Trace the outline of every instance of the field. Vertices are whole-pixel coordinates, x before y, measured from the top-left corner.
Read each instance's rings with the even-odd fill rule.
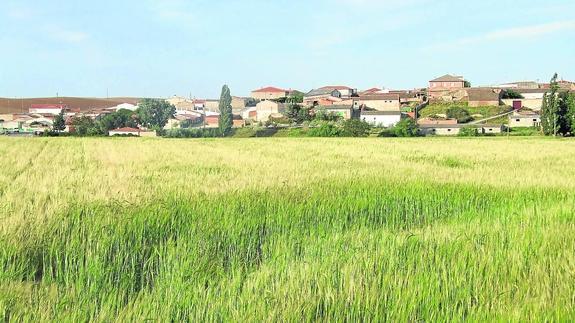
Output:
[[[0,317],[7,321],[236,321],[519,321],[574,321],[575,313],[575,141],[538,138],[498,138],[328,139],[294,138],[177,140],[132,138],[0,138]]]

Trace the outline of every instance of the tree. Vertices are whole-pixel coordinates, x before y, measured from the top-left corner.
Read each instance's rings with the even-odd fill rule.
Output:
[[[418,128],[416,123],[414,119],[408,118],[404,118],[406,119],[403,119],[393,127],[393,133],[398,137],[414,137],[418,135]]]
[[[230,92],[230,90],[226,84],[222,88],[219,104],[220,117],[219,118],[219,129],[222,136],[226,136],[230,134],[232,128],[233,122],[233,116],[231,103],[232,99]]]
[[[296,123],[301,123],[305,121],[311,121],[313,118],[311,114],[311,109],[306,107],[302,106],[303,98],[304,98],[303,93],[295,91],[286,99],[287,106],[284,114],[291,122]]]
[[[93,119],[87,116],[80,116],[72,118],[72,124],[75,130],[76,134],[81,136],[92,135],[97,135],[102,133],[99,128]]]
[[[524,98],[523,95],[522,95],[514,90],[510,89],[508,89],[504,91],[502,97],[504,99],[522,99]]]
[[[541,112],[541,123],[543,131],[545,135],[551,135],[555,136],[558,134],[560,117],[559,112],[559,99],[557,94],[559,87],[557,80],[558,76],[556,72],[550,82],[550,91],[544,95],[542,107]]]
[[[343,124],[343,131],[342,135],[352,137],[368,137],[371,127],[368,123],[362,120],[356,119],[347,119]]]
[[[446,112],[448,118],[457,119],[458,123],[466,123],[474,119],[471,116],[468,111],[460,107],[450,107]]]
[[[173,118],[176,109],[175,106],[169,103],[165,100],[157,99],[144,99],[139,103],[139,107],[137,111],[137,115],[142,125],[148,128],[159,130],[163,128],[167,123],[170,118]]]
[[[125,109],[121,109],[105,116],[99,121],[100,128],[104,133],[114,129],[125,127],[137,128],[139,120],[138,121],[138,116],[135,112]]]
[[[474,137],[479,135],[478,129],[474,127],[464,127],[462,128],[461,128],[459,133],[458,136],[465,137]]]
[[[565,120],[569,130],[568,131],[572,136],[575,135],[575,93],[568,93],[564,101],[566,106],[566,115]]]
[[[59,132],[65,130],[66,125],[65,124],[65,120],[64,109],[61,109],[60,113],[54,118],[53,127],[53,131]]]

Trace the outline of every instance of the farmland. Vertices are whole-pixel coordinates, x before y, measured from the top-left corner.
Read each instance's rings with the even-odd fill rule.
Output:
[[[115,321],[169,320],[212,321],[442,321],[453,320],[490,321],[572,321],[575,317],[575,150],[574,141],[537,138],[486,138],[340,139],[293,138],[176,140],[137,138],[0,138],[0,317],[10,321]]]

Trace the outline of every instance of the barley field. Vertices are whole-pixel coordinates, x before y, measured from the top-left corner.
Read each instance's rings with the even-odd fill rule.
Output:
[[[317,139],[298,138],[175,140],[134,138],[0,138],[0,319],[7,321],[189,321],[248,322],[271,321],[575,321],[575,141],[521,138]]]

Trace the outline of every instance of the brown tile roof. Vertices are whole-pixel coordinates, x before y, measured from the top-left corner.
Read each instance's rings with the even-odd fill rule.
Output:
[[[265,87],[260,89],[252,91],[252,92],[257,93],[264,92],[281,93],[290,92],[290,91],[274,87]]]
[[[469,101],[496,101],[500,100],[501,94],[500,90],[498,90],[490,88],[469,88],[467,89],[466,89],[469,97]]]
[[[364,100],[368,101],[375,100],[399,100],[400,96],[399,94],[370,94],[366,95],[363,95],[359,97],[360,100]]]
[[[432,80],[429,82],[460,82],[464,81],[462,77],[453,76],[448,74],[445,75],[440,77]]]

